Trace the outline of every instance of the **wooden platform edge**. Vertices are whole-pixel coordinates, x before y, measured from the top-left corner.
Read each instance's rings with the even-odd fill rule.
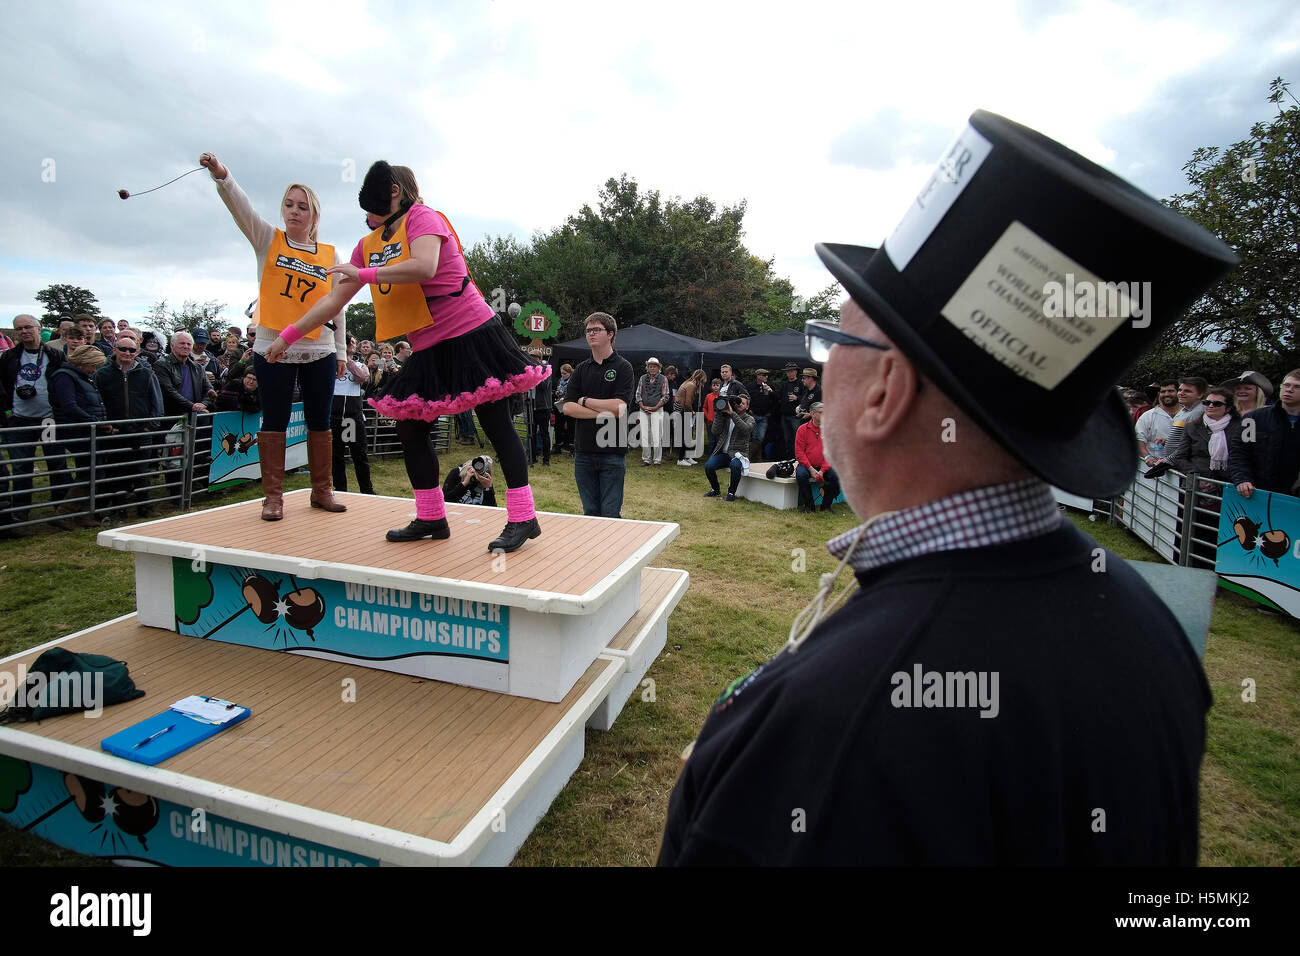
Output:
[[[0,725],[0,753],[40,765],[93,778],[117,787],[127,787],[192,808],[199,808],[230,820],[379,860],[383,864],[405,866],[468,865],[494,835],[492,824],[502,812],[506,817],[530,796],[530,783],[540,779],[560,755],[567,737],[585,732],[586,722],[622,676],[627,662],[618,658],[599,657],[607,666],[515,771],[449,843],[423,837],[261,795],[159,767],[151,767],[108,754]],[[89,628],[41,646],[42,650],[95,629]],[[31,653],[30,648],[1,662]]]
[[[100,532],[95,540],[99,546],[130,553],[145,553],[190,560],[201,558],[212,563],[290,574],[305,580],[325,579],[425,593],[435,593],[447,597],[503,604],[535,612],[581,615],[596,611],[615,595],[624,577],[645,567],[681,533],[679,523],[626,520],[658,526],[655,534],[627,558],[604,575],[596,585],[579,595],[525,588],[467,582],[459,579],[417,574],[367,566],[319,560],[291,558],[267,552],[190,543],[153,537],[134,531],[162,521],[174,521],[172,517]],[[246,501],[205,511],[244,506]],[[290,494],[310,493],[308,488]],[[542,516],[558,513],[538,512]]]

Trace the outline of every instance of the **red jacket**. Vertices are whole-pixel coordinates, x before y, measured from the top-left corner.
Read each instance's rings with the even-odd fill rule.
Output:
[[[798,428],[795,439],[795,456],[798,462],[806,467],[824,472],[830,465],[825,458],[821,430],[816,428],[810,420]]]

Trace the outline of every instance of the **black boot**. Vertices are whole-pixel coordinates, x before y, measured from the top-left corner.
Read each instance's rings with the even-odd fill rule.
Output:
[[[538,537],[541,533],[541,529],[536,517],[526,521],[508,522],[503,530],[502,534],[488,545],[488,552],[512,552],[520,548],[526,540]]]
[[[435,520],[414,519],[404,528],[389,530],[386,534],[386,539],[391,542],[400,542],[417,541],[427,536],[435,540],[446,539],[450,537],[450,530],[446,517]]]

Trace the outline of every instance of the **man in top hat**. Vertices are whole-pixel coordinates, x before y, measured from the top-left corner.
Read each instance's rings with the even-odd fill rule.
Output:
[[[783,459],[793,458],[796,430],[801,422],[797,413],[799,401],[802,396],[803,388],[798,377],[799,365],[792,361],[784,365],[785,380],[776,385],[775,414],[781,417],[781,435],[783,446],[779,456]]]
[[[851,508],[866,523],[829,543],[830,552],[851,566],[859,589],[809,605],[781,653],[729,687],[714,705],[672,795],[660,859],[663,864],[1193,865],[1197,861],[1198,779],[1210,693],[1195,653],[1173,613],[1125,561],[1099,547],[1058,512],[1050,484],[1087,497],[1115,495],[1133,479],[1133,426],[1113,385],[1121,374],[1237,258],[1222,242],[1106,171],[1030,129],[977,111],[883,248],[819,244],[817,253],[850,295],[839,324],[807,323],[809,353],[825,370],[825,442]],[[1083,316],[1048,304],[1058,275],[1070,282],[1151,281],[1146,316]]]

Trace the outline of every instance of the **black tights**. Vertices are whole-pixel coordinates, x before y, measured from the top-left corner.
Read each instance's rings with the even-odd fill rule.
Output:
[[[508,398],[478,406],[475,411],[484,433],[497,452],[499,468],[508,488],[519,488],[528,484],[528,465],[524,447],[512,424]],[[407,474],[414,489],[426,490],[440,487],[440,474],[437,456],[431,439],[433,423],[420,420],[400,420],[396,423],[398,437],[402,443]]]

